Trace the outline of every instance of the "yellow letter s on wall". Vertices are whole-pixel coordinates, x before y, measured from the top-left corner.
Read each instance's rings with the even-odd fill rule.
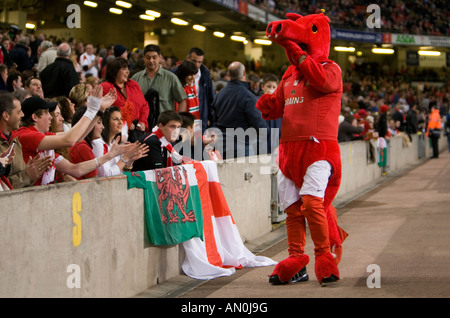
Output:
[[[75,192],[73,196],[72,205],[72,209],[73,223],[75,224],[73,227],[73,245],[75,246],[79,246],[81,242],[81,237],[82,233],[81,228],[81,217],[78,212],[81,212],[81,196],[79,192]]]

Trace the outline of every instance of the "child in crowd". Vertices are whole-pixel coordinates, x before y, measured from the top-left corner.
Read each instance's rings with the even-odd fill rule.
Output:
[[[183,88],[187,96],[186,102],[187,106],[187,111],[193,114],[197,120],[200,118],[199,105],[199,100],[195,85],[195,77],[198,71],[196,64],[193,61],[185,60],[177,66],[176,74],[183,86]],[[178,104],[176,104],[176,109],[178,112]]]
[[[158,118],[157,128],[156,126],[152,132],[143,136],[139,141],[148,145],[149,149],[149,154],[147,157],[136,160],[132,171],[139,171],[164,168],[179,164],[183,162],[189,162],[190,159],[182,156],[173,149],[173,144],[178,138],[183,121],[183,120],[179,113],[175,111],[169,110],[161,113]]]
[[[264,94],[271,94],[274,92],[278,85],[278,79],[276,75],[269,73],[268,73],[264,75],[262,79],[262,89]]]
[[[282,117],[274,120],[265,120],[269,126],[267,136],[267,153],[271,153],[276,150],[279,144],[279,140],[281,137],[281,131]],[[264,94],[271,94],[277,89],[278,85],[278,78],[275,74],[268,73],[263,76],[262,81],[262,89]]]
[[[5,175],[7,174],[7,166],[9,166],[12,162],[14,158],[14,150],[13,148],[14,144],[10,146],[7,150],[0,154],[0,191],[10,190],[12,189],[12,185],[11,184]]]

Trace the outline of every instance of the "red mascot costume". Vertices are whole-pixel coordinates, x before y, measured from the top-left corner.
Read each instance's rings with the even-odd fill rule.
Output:
[[[328,58],[330,46],[330,34],[329,19],[322,13],[305,16],[289,13],[287,19],[270,23],[267,28],[267,37],[283,47],[291,64],[285,73],[276,91],[272,94],[265,94],[258,101],[257,106],[265,119],[276,119],[282,117],[281,138],[278,153],[278,163],[280,170],[278,177],[279,193],[285,207],[289,257],[278,263],[269,279],[272,284],[281,284],[308,280],[306,266],[309,262],[309,257],[304,252],[306,228],[307,223],[314,243],[315,263],[315,273],[320,285],[340,280],[338,266],[342,252],[342,243],[347,235],[337,224],[336,210],[331,204],[339,189],[341,178],[341,167],[340,150],[337,139],[338,129],[338,119],[341,109],[341,98],[343,87],[340,67]]]

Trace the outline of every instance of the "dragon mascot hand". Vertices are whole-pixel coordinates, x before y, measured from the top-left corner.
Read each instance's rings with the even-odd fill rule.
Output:
[[[342,253],[342,243],[348,234],[337,225],[336,209],[331,204],[338,191],[341,180],[341,167],[340,150],[337,139],[338,129],[338,118],[341,110],[342,82],[342,71],[336,63],[328,59],[330,44],[330,32],[329,19],[322,13],[303,16],[288,12],[286,20],[276,21],[269,24],[266,31],[269,38],[284,48],[291,64],[284,74],[276,91],[272,94],[265,94],[258,101],[257,106],[265,120],[283,117],[278,158],[279,171],[278,178],[278,190],[287,216],[286,223],[289,257],[278,263],[269,279],[272,284],[281,284],[308,280],[306,266],[309,262],[309,257],[304,252],[306,229],[307,223],[314,244],[315,264],[315,274],[320,284],[336,281],[340,279],[338,266]]]

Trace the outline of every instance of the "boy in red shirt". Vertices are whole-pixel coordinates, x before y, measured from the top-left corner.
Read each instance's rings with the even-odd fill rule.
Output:
[[[87,110],[81,120],[73,127],[69,131],[56,134],[49,132],[52,117],[50,113],[58,107],[56,102],[48,102],[36,96],[31,97],[23,101],[22,108],[24,115],[22,119],[23,126],[17,132],[17,136],[23,147],[23,156],[26,163],[30,157],[34,157],[39,154],[49,156],[53,159],[52,167],[46,171],[33,185],[45,185],[55,182],[55,171],[57,170],[72,176],[78,178],[97,168],[102,164],[121,154],[126,150],[126,146],[118,145],[105,156],[77,164],[73,164],[61,156],[55,153],[54,149],[67,148],[72,146],[80,140],[84,139],[85,135],[90,132],[94,124],[93,119],[97,117],[97,114],[100,108],[107,108],[115,99],[113,94],[101,99],[102,89],[98,85],[94,90],[92,96],[89,96],[87,104]]]

